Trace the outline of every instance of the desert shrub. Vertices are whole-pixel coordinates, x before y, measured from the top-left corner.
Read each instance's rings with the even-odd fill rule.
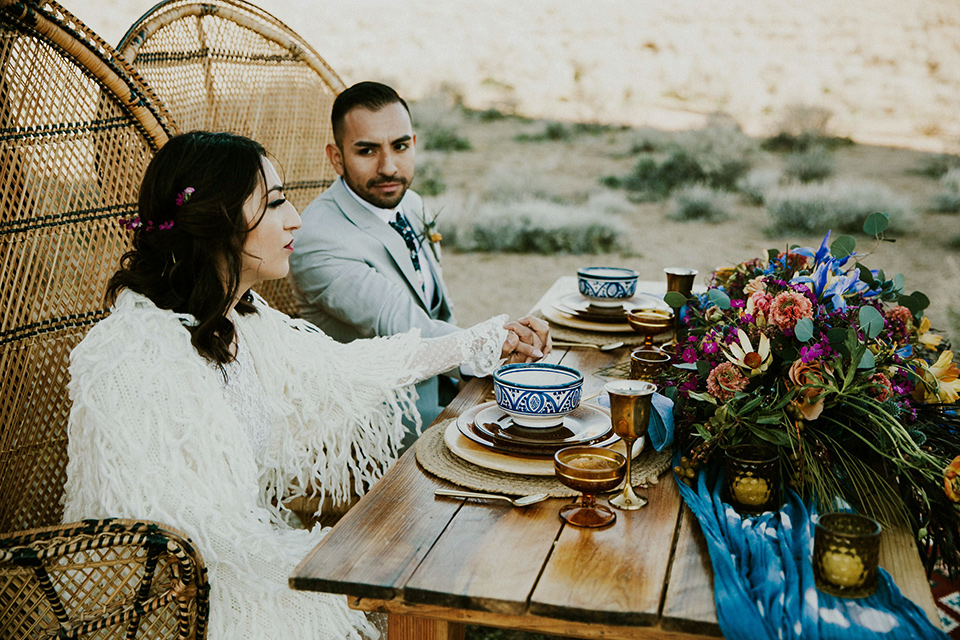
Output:
[[[651,153],[663,150],[669,145],[672,139],[671,134],[648,127],[644,127],[634,132],[630,146],[630,155],[636,155],[642,153]]]
[[[739,180],[736,186],[738,191],[744,196],[745,200],[751,204],[758,205],[762,205],[766,198],[767,194],[778,186],[780,181],[780,172],[775,169],[767,168],[757,168],[750,171]]]
[[[541,200],[529,199],[511,203],[486,202],[476,206],[472,212],[461,211],[458,219],[438,220],[446,245],[461,251],[528,253],[547,255],[558,254],[592,254],[605,253],[618,250],[627,231],[623,223],[596,212],[584,212],[582,208]]]
[[[472,146],[469,140],[458,132],[464,127],[464,113],[458,96],[449,91],[430,95],[422,100],[409,103],[415,133],[417,133],[419,145],[421,149],[447,152],[471,150]]]
[[[515,141],[520,142],[568,141],[573,137],[573,132],[569,126],[560,122],[548,122],[541,131],[533,133],[521,133],[515,136]]]
[[[884,185],[866,181],[830,181],[821,183],[795,184],[779,188],[767,194],[766,207],[772,223],[771,231],[775,233],[795,232],[804,233],[823,233],[830,229],[850,233],[862,233],[863,222],[871,213],[882,211],[889,215],[889,231],[895,233],[910,229],[916,217],[907,198],[896,194]]]
[[[803,151],[794,152],[787,156],[783,173],[788,177],[804,183],[823,180],[829,177],[834,173],[836,166],[833,154],[821,145],[815,145]]]
[[[693,221],[713,223],[722,222],[730,217],[729,211],[732,209],[734,196],[728,192],[718,191],[703,185],[688,185],[678,189],[672,194],[670,210],[668,217],[673,220],[682,222]]]
[[[760,145],[763,150],[778,152],[802,152],[818,146],[830,149],[855,144],[849,137],[840,137],[832,135],[827,128],[833,113],[828,108],[806,105],[790,105],[785,109],[776,134],[764,140]]]
[[[436,196],[441,194],[446,190],[447,186],[443,180],[441,171],[438,165],[430,160],[417,162],[415,178],[415,188],[418,193],[423,196]]]
[[[940,179],[940,191],[934,197],[934,209],[938,211],[945,212],[956,213],[960,212],[960,167],[955,167],[947,171]]]
[[[949,154],[939,154],[925,158],[915,170],[915,173],[938,179],[942,177],[950,170],[956,168],[960,168],[960,156]]]

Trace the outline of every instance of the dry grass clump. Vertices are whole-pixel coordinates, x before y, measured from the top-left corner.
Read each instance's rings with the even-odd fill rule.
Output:
[[[925,158],[920,165],[916,168],[915,173],[933,178],[940,178],[946,174],[949,170],[956,168],[960,168],[960,155],[946,154],[937,154],[932,156]]]
[[[889,214],[889,230],[894,233],[906,231],[913,227],[916,215],[908,198],[894,193],[885,185],[869,181],[853,181],[838,180],[819,183],[786,185],[767,194],[766,207],[772,224],[769,231],[776,234],[792,232],[799,233],[824,233],[829,230],[861,234],[864,221],[872,213],[879,211]]]
[[[762,205],[765,201],[768,194],[779,186],[782,177],[778,170],[767,167],[759,167],[751,170],[737,182],[737,189],[748,203],[755,205]]]
[[[940,179],[940,191],[934,195],[933,203],[935,211],[953,213],[960,213],[960,167],[955,167],[947,171]]]
[[[785,161],[784,176],[805,183],[824,180],[832,175],[836,169],[836,164],[833,153],[820,145],[816,145],[804,150],[791,153],[787,156]]]
[[[446,246],[462,252],[492,252],[525,253],[545,255],[566,254],[595,254],[612,252],[622,249],[621,239],[627,237],[626,225],[606,213],[544,200],[532,199],[510,202],[478,202],[476,198],[462,199],[458,202],[442,202],[430,203],[430,209],[441,212],[437,219]],[[449,207],[451,215],[441,214]]]
[[[766,139],[761,145],[764,150],[776,152],[804,152],[816,147],[831,149],[854,144],[850,137],[838,137],[830,133],[828,126],[832,116],[832,111],[824,107],[807,105],[791,105],[785,109],[776,134]]]
[[[737,182],[752,166],[757,146],[734,125],[713,125],[702,129],[676,133],[664,148],[662,153],[650,154],[640,158],[631,172],[623,177],[609,176],[601,180],[608,187],[621,187],[629,191],[634,200],[658,200],[668,197],[673,190],[683,185],[704,184],[716,189],[735,191]]]
[[[699,222],[718,223],[728,219],[734,203],[734,195],[728,192],[715,190],[705,185],[695,185],[683,186],[676,190],[671,197],[670,210],[667,215],[672,220],[684,222]]]
[[[409,104],[413,126],[418,138],[418,147],[422,149],[447,152],[472,150],[472,145],[467,137],[462,135],[465,114],[459,104],[459,97],[449,92],[439,92],[430,95],[421,100]]]

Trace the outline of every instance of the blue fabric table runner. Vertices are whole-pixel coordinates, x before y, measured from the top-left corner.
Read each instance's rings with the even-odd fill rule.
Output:
[[[704,468],[698,475],[696,490],[676,479],[682,495],[699,522],[707,542],[714,572],[714,587],[718,621],[727,640],[791,640],[800,638],[814,640],[880,640],[947,639],[946,635],[931,623],[922,609],[903,595],[885,570],[879,570],[877,591],[870,597],[857,600],[839,598],[818,591],[815,586],[811,558],[816,513],[804,505],[798,494],[790,489],[787,504],[778,512],[743,518],[719,498],[723,471]]]

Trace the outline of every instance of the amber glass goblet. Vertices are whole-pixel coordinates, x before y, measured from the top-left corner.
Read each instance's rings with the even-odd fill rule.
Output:
[[[606,384],[605,389],[609,395],[612,426],[614,433],[623,439],[628,454],[626,462],[625,479],[622,492],[609,500],[610,505],[623,510],[633,510],[641,508],[647,504],[647,500],[635,494],[631,482],[631,453],[636,440],[647,433],[650,415],[652,396],[656,388],[652,383],[633,380],[617,380]]]
[[[647,349],[641,348],[633,351],[631,355],[630,375],[630,379],[653,382],[656,377],[669,366],[671,359],[671,355],[660,349]]]
[[[640,307],[627,311],[627,321],[634,331],[644,336],[643,349],[654,349],[653,337],[671,330],[674,326],[675,315],[673,310],[654,307]]]
[[[576,446],[562,449],[555,453],[554,462],[556,477],[564,485],[581,492],[580,501],[563,506],[559,513],[560,518],[571,525],[581,527],[601,527],[613,523],[616,518],[616,513],[604,505],[596,504],[596,494],[611,491],[617,488],[623,479],[628,458],[613,450],[598,447]]]

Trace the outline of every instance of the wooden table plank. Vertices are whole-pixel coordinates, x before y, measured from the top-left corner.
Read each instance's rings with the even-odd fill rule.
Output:
[[[903,528],[883,529],[878,564],[889,572],[904,595],[919,606],[938,629],[941,628],[939,613],[923,568],[912,533]]]
[[[671,571],[662,613],[662,625],[665,629],[717,636],[721,635],[714,599],[713,580],[714,576],[707,546],[699,524],[690,509],[683,507]],[[668,476],[663,482],[668,481],[675,484],[675,480]]]
[[[362,598],[350,598],[348,603],[351,608],[360,610],[391,614],[389,619],[402,616],[425,619],[526,631],[557,636],[569,636],[600,640],[704,640],[704,636],[665,630],[659,627],[641,627],[568,621],[528,614],[524,615],[512,615],[420,604],[411,604],[398,600],[381,600]]]
[[[391,468],[380,482],[333,528],[295,569],[289,580],[291,588],[381,598],[391,598],[401,593],[409,577],[423,559],[459,508],[458,502],[426,500],[421,496],[432,495],[435,488],[452,486],[448,483],[424,474],[417,466],[412,448]]]
[[[638,492],[649,499],[649,505],[637,511],[617,511],[617,521],[609,527],[594,530],[565,526],[531,599],[529,611],[533,614],[586,622],[594,622],[618,625],[652,625],[657,623],[680,506],[679,493],[674,483],[668,479]]]
[[[503,613],[522,614],[527,607],[527,600],[561,527],[557,512],[567,500],[555,499],[524,508],[515,508],[497,503],[482,503],[470,500],[461,508],[440,540],[408,582],[403,595],[406,601]]]

